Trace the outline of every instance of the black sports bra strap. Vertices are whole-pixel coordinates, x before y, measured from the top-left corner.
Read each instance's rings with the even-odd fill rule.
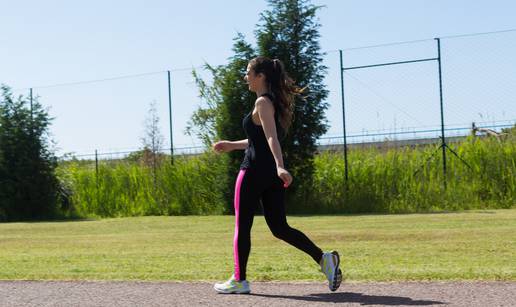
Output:
[[[272,102],[274,102],[274,98],[273,98],[272,94],[268,93],[263,93],[265,94],[260,95],[260,97],[264,96],[269,98]]]
[[[277,104],[277,103],[273,97],[272,94],[268,93],[263,93],[265,94],[260,95],[260,97],[265,96],[269,98],[273,104],[275,110],[274,115],[276,122],[277,126],[280,126],[277,128],[281,129],[282,132],[283,130],[279,124],[279,113],[281,110]]]

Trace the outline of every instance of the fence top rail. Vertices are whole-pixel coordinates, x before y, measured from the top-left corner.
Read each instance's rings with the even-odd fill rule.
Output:
[[[371,48],[386,47],[407,44],[426,42],[430,42],[438,38],[443,39],[458,38],[465,37],[478,36],[494,34],[498,34],[512,32],[516,32],[516,27],[515,29],[497,30],[499,31],[482,32],[470,33],[454,35],[441,36],[433,38],[422,39],[416,40],[402,41],[382,44],[370,45],[340,49],[325,51],[328,53],[342,51],[350,51]]]
[[[412,60],[405,61],[393,62],[376,64],[360,66],[346,67],[342,68],[342,70],[349,70],[356,69],[367,68],[383,66],[395,65],[402,64],[414,63],[418,62],[433,61],[438,60],[438,58],[428,58],[424,59]]]
[[[86,84],[97,83],[108,81],[112,81],[116,80],[136,78],[141,77],[153,75],[162,74],[169,72],[173,72],[190,71],[193,69],[199,69],[205,66],[194,66],[189,68],[179,68],[148,72],[145,72],[136,74],[124,75],[99,79],[78,81],[74,82],[69,82],[52,84],[46,85],[27,87],[14,89],[14,91],[20,91],[34,89],[43,89],[68,86],[73,86]]]

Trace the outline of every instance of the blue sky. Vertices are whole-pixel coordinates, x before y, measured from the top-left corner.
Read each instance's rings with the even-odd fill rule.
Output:
[[[254,45],[254,30],[261,12],[267,8],[266,1],[200,1],[10,1],[0,0],[0,82],[11,86],[17,94],[26,94],[31,86],[55,119],[51,130],[59,152],[92,153],[96,149],[103,151],[135,150],[140,146],[146,112],[151,101],[156,101],[167,148],[169,139],[166,73],[156,73],[138,77],[91,83],[50,87],[44,87],[50,85],[101,79],[178,69],[186,69],[172,72],[173,134],[174,146],[183,147],[200,143],[195,139],[183,134],[187,121],[200,103],[190,70],[205,63],[224,64],[231,55],[232,40],[239,31]],[[324,62],[329,68],[326,83],[330,91],[327,117],[330,125],[328,136],[339,135],[342,130],[338,54],[335,50],[394,42],[427,39],[458,34],[495,31],[516,28],[516,3],[512,1],[454,1],[438,0],[345,1],[312,1],[317,5],[326,5],[319,12],[321,49],[328,52]],[[344,80],[349,89],[349,131],[354,132],[431,126],[426,119],[436,115],[434,108],[431,116],[407,100],[392,100],[391,95],[416,97],[425,105],[435,102],[435,64],[428,63],[401,69],[402,82],[410,82],[391,93],[395,70],[381,72],[353,71]],[[483,108],[483,101],[474,102],[475,111],[468,105],[449,105],[449,123],[467,123],[479,116],[493,121],[516,118],[514,107],[509,105],[513,95],[511,73],[516,61],[506,59],[516,48],[516,34],[512,32],[470,40],[458,38],[446,41],[451,51],[446,56],[457,60],[447,66],[447,84],[445,99],[466,97],[469,87],[476,88],[489,83],[472,80],[467,68],[476,67],[485,76],[508,68],[502,75],[508,77],[489,85],[482,93],[498,93],[499,113]],[[425,42],[397,46],[387,50],[370,49],[345,51],[346,61],[351,65],[362,65],[390,59],[401,60],[435,55],[434,40]],[[385,107],[360,103],[369,96],[371,100],[380,99]],[[490,60],[478,67],[483,56],[484,51]],[[468,50],[478,58],[468,58],[462,50]],[[418,74],[424,76],[414,82],[411,76]],[[460,83],[467,79],[467,86]]]

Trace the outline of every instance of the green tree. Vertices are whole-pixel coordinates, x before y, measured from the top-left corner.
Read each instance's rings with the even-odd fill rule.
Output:
[[[322,63],[324,54],[320,52],[319,39],[319,25],[316,20],[316,12],[321,7],[312,5],[306,0],[269,0],[270,9],[261,14],[261,20],[255,32],[257,43],[256,52],[240,33],[235,37],[233,48],[234,56],[230,58],[228,64],[215,67],[205,65],[214,78],[210,86],[194,72],[201,98],[207,103],[207,108],[200,108],[194,114],[187,130],[192,133],[195,127],[200,138],[209,146],[216,139],[238,140],[245,138],[241,122],[244,115],[252,109],[256,96],[250,92],[243,78],[249,60],[258,54],[279,59],[284,63],[286,69],[299,86],[308,88],[303,98],[298,97],[295,102],[294,120],[286,139],[281,144],[283,150],[285,166],[293,174],[295,183],[289,189],[288,196],[296,199],[289,199],[289,211],[300,212],[310,203],[310,199],[314,167],[313,160],[316,149],[316,140],[326,132],[328,128],[324,113],[328,106],[326,100],[328,93],[322,81],[327,69]],[[229,173],[229,183],[233,184],[235,175],[243,156],[241,151],[230,152]],[[232,189],[228,185],[227,192],[228,205],[231,204]]]
[[[215,141],[220,139],[233,140],[246,139],[242,126],[242,118],[252,109],[256,96],[248,90],[248,86],[244,80],[247,64],[255,55],[253,48],[246,42],[242,34],[238,33],[234,40],[233,50],[234,54],[229,60],[228,64],[214,67],[206,64],[205,68],[211,73],[213,80],[211,85],[205,82],[195,70],[193,74],[200,91],[200,97],[207,106],[199,107],[188,124],[186,132],[191,135],[195,132],[207,147]],[[225,212],[229,213],[233,211],[232,199],[233,195],[232,185],[236,178],[243,155],[243,151],[234,151],[229,154],[227,172],[222,179],[229,183],[224,193],[227,206]]]
[[[48,148],[49,132],[48,128],[52,119],[37,100],[33,99],[33,107],[31,112],[27,99],[21,96],[15,99],[7,86],[1,86],[2,95],[0,102],[0,220],[20,220],[50,218],[56,217],[59,212],[58,204],[60,199],[60,185],[55,173],[57,165],[57,159]]]
[[[304,98],[298,97],[295,101],[294,120],[289,133],[282,145],[285,157],[285,163],[288,170],[292,173],[297,184],[292,185],[291,190],[287,195],[298,199],[289,203],[289,208],[294,211],[299,211],[301,206],[306,206],[310,201],[313,174],[314,170],[313,158],[317,148],[316,140],[326,132],[328,128],[324,113],[328,106],[326,100],[328,93],[323,82],[327,67],[322,64],[324,54],[320,52],[319,37],[319,25],[316,19],[316,11],[322,7],[313,5],[307,0],[268,0],[270,9],[261,14],[261,19],[256,34],[259,54],[272,58],[278,58],[283,62],[287,71],[300,87],[306,87]]]

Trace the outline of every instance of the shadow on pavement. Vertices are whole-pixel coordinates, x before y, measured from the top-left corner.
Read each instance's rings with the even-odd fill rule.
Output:
[[[359,303],[362,305],[420,305],[420,306],[427,305],[448,304],[443,302],[427,300],[413,300],[407,297],[389,296],[385,296],[365,295],[360,293],[342,292],[338,292],[334,293],[325,293],[311,294],[306,296],[284,295],[275,295],[251,293],[250,295],[265,297],[290,299],[313,302],[322,302],[345,303]]]

